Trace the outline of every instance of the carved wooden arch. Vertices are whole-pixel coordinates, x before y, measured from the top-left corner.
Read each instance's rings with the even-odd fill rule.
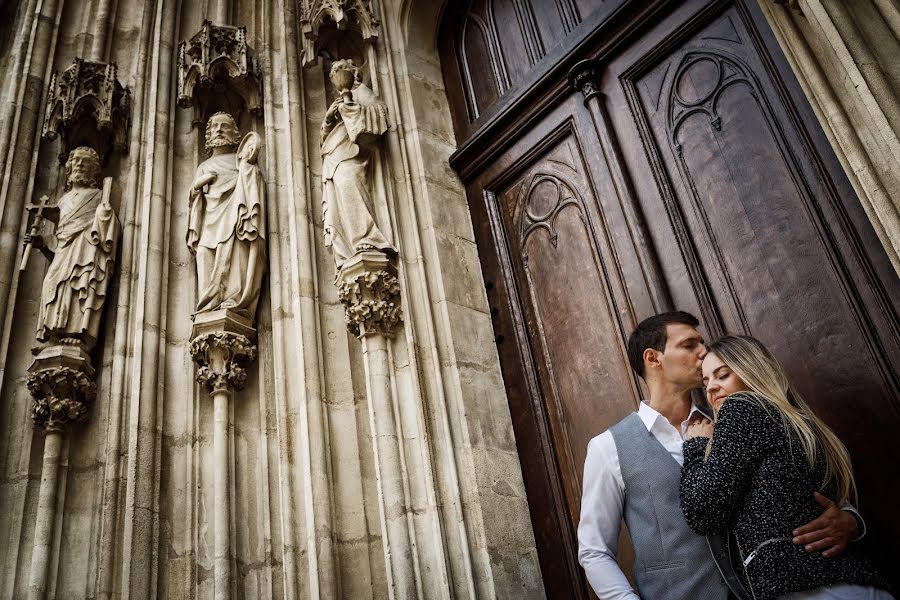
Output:
[[[550,243],[555,249],[558,245],[558,234],[556,230],[556,222],[561,212],[569,206],[576,206],[584,219],[583,200],[576,187],[559,174],[548,172],[539,172],[533,174],[527,186],[521,188],[516,201],[516,218],[519,223],[520,242],[523,248],[523,257],[527,262],[527,254],[524,249],[525,243],[528,237],[537,230],[542,229],[548,233]],[[540,185],[548,183],[555,187],[556,197],[549,209],[540,214],[536,214],[533,208],[528,205]]]

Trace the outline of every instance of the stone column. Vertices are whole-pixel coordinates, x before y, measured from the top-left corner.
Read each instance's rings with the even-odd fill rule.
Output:
[[[230,420],[230,402],[233,392],[244,387],[247,377],[246,368],[256,357],[256,332],[250,320],[233,310],[227,308],[195,315],[190,353],[197,365],[197,381],[211,393],[214,404],[213,447],[215,471],[214,482],[213,522],[214,526],[214,596],[216,600],[229,600],[232,596],[233,583],[232,579],[231,498],[229,447],[229,431],[234,428]]]
[[[345,308],[348,329],[362,340],[370,421],[372,431],[381,525],[388,584],[393,599],[418,598],[415,562],[410,536],[407,509],[409,495],[404,484],[405,459],[397,425],[398,415],[395,410],[391,381],[389,343],[400,320],[400,289],[394,266],[383,252],[375,250],[361,251],[344,262],[336,277],[340,298]]]
[[[37,356],[29,370],[27,385],[33,397],[32,416],[34,423],[45,431],[44,453],[29,581],[29,600],[42,600],[46,597],[50,555],[52,550],[56,516],[59,465],[64,435],[69,425],[86,419],[89,407],[96,395],[96,386],[93,380],[94,371],[91,366],[89,356],[78,345],[54,345],[46,348]]]
[[[900,78],[900,6],[890,0],[874,0],[863,2],[838,0],[757,0],[838,158],[894,268],[900,273],[900,95],[897,83]]]

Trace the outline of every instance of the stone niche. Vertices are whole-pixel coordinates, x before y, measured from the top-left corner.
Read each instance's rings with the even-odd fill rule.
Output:
[[[192,125],[199,126],[206,122],[211,114],[218,112],[227,112],[240,122],[244,110],[256,116],[261,113],[262,103],[260,68],[247,41],[246,27],[220,26],[205,19],[200,30],[195,35],[179,44],[177,93],[178,105],[183,108],[193,108]]]
[[[61,163],[65,161],[72,149],[81,146],[88,146],[96,150],[102,162],[106,161],[111,148],[121,153],[126,153],[131,100],[129,90],[118,83],[116,63],[91,62],[76,57],[72,66],[61,72],[54,72],[49,85],[42,135],[43,140],[51,141],[59,137],[61,141],[59,159]]]

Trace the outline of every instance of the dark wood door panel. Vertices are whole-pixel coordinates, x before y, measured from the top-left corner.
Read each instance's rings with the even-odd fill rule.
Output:
[[[887,565],[900,558],[891,541],[900,536],[889,499],[900,493],[900,466],[894,432],[900,428],[900,328],[897,305],[900,283],[754,0],[609,0],[603,3],[559,0],[546,6],[569,6],[583,22],[572,31],[566,21],[538,23],[529,3],[475,0],[470,10],[452,9],[442,28],[442,60],[458,138],[467,151],[457,153],[454,165],[465,177],[545,584],[549,598],[589,598],[577,557],[576,534],[586,442],[634,408],[641,394],[624,358],[624,340],[637,321],[657,311],[678,308],[700,315],[711,338],[725,332],[748,332],[768,342],[811,403],[847,443],[857,467],[863,510],[869,525],[868,541]],[[582,58],[592,58],[600,76],[586,106],[579,92],[566,93],[557,78]],[[472,34],[479,14],[484,43],[472,38],[465,50],[486,59],[460,61],[458,40]],[[552,53],[543,47],[545,32],[557,27],[572,33]],[[586,32],[583,6],[596,7],[594,31]]]
[[[529,332],[529,347],[539,367],[542,397],[547,409],[573,528],[578,526],[582,470],[588,441],[637,407],[638,397],[623,348],[624,332],[631,320],[622,324],[608,273],[617,271],[598,246],[595,213],[599,205],[588,184],[583,153],[569,122],[542,142],[546,149],[531,161],[517,165],[521,172],[496,194]]]
[[[574,96],[559,105],[488,166],[470,189],[470,196],[481,191],[484,204],[473,208],[473,223],[479,223],[479,214],[491,224],[477,228],[492,241],[481,255],[498,336],[501,361],[536,532],[545,579],[562,576],[560,559],[577,560],[576,530],[579,518],[583,467],[588,441],[635,409],[641,395],[626,359],[625,337],[635,324],[635,307],[646,312],[651,297],[631,239],[620,200],[601,161],[600,145],[591,118]],[[569,582],[575,588],[557,597],[589,597],[578,562],[570,562]],[[619,545],[626,570],[630,570],[631,548],[626,539]],[[542,465],[533,459],[538,448],[542,451]],[[554,519],[545,514],[548,509],[557,512]]]
[[[896,278],[871,277],[878,270],[858,241],[861,234],[851,215],[859,201],[846,189],[841,172],[828,172],[816,157],[831,150],[814,144],[806,129],[817,125],[801,120],[795,104],[806,101],[785,95],[783,78],[757,44],[759,37],[751,11],[741,4],[714,3],[678,22],[669,19],[665,29],[631,46],[628,59],[614,66],[620,77],[609,79],[610,112],[628,113],[618,122],[631,142],[632,169],[642,162],[651,165],[651,176],[644,180],[642,205],[647,214],[656,214],[654,242],[669,262],[665,267],[681,288],[674,295],[684,298],[689,290],[710,334],[748,333],[763,339],[784,363],[805,396],[846,442],[855,460],[866,512],[878,527],[875,542],[900,534],[888,504],[879,501],[887,474],[893,494],[899,492],[900,468],[894,463],[884,471],[883,452],[896,447],[892,432],[900,428],[897,311],[889,299],[897,291]]]

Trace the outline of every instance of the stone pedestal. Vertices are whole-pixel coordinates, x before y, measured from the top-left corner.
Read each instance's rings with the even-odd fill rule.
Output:
[[[336,284],[339,290],[339,297],[345,308],[347,324],[351,332],[360,337],[376,334],[392,338],[396,327],[401,320],[400,295],[400,288],[396,273],[396,269],[385,254],[377,250],[360,252],[346,261],[336,276]]]
[[[401,318],[400,289],[395,267],[382,251],[372,250],[359,253],[345,262],[336,277],[340,299],[344,305],[348,329],[362,340],[370,421],[373,428],[373,451],[376,461],[379,502],[387,579],[393,598],[417,598],[415,558],[408,518],[408,494],[405,488],[406,482],[404,451],[397,425],[398,419],[391,383],[391,361],[390,341]]]
[[[29,583],[29,600],[42,600],[46,597],[48,565],[52,545],[57,502],[57,481],[64,433],[70,424],[84,421],[88,415],[88,409],[96,395],[96,385],[93,380],[94,372],[89,356],[79,345],[53,345],[44,348],[35,358],[29,370],[27,385],[33,397],[32,416],[35,425],[41,427],[45,432],[44,452]]]
[[[195,315],[190,350],[197,367],[197,381],[207,388],[213,398],[214,408],[213,446],[215,471],[214,490],[214,597],[218,600],[230,599],[233,585],[231,564],[232,560],[230,526],[230,508],[232,503],[230,481],[231,477],[229,456],[230,402],[233,391],[244,388],[247,377],[246,369],[256,357],[256,331],[249,319],[230,309],[223,309]]]

